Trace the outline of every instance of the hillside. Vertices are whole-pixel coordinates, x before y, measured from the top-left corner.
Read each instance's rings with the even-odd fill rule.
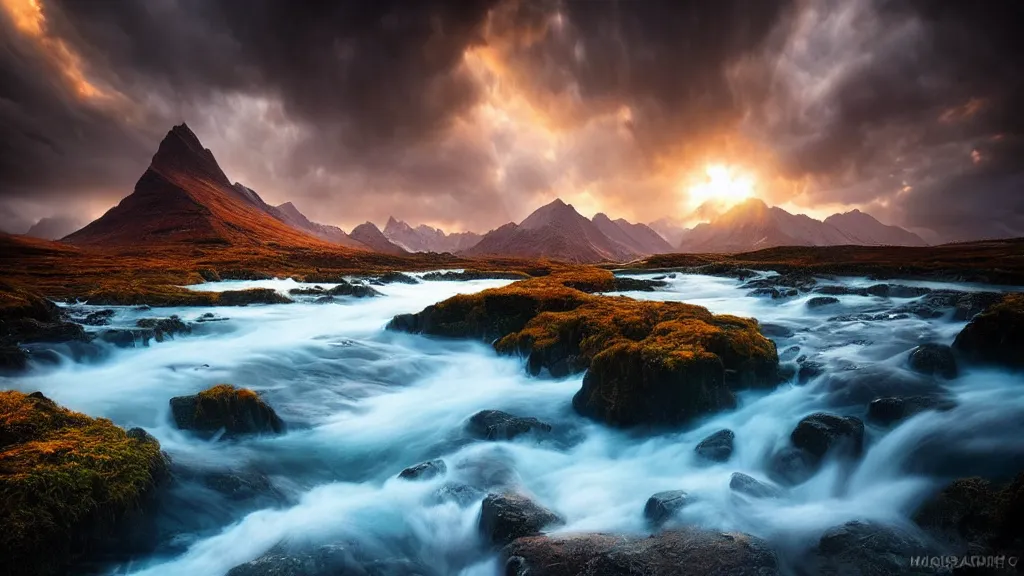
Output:
[[[845,213],[832,215],[825,219],[823,223],[831,225],[853,240],[855,244],[863,245],[896,246],[924,246],[928,245],[922,238],[911,232],[897,226],[886,225],[867,214],[855,209]]]
[[[289,226],[317,237],[327,242],[361,250],[369,250],[369,247],[352,238],[339,227],[321,224],[311,221],[289,201],[275,207],[278,217]]]
[[[377,226],[370,222],[366,222],[353,229],[349,236],[354,240],[370,248],[371,250],[385,254],[402,255],[407,254],[410,252],[391,242],[380,230]]]

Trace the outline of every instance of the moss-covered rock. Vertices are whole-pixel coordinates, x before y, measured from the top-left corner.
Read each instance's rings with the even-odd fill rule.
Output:
[[[173,418],[179,429],[191,430],[203,435],[211,436],[223,430],[227,437],[249,434],[277,434],[285,432],[285,425],[270,406],[266,403],[252,390],[221,384],[195,395],[171,398],[170,403]]]
[[[285,304],[293,301],[272,289],[266,288],[254,288],[245,290],[231,291],[225,291],[217,293],[213,305],[230,306],[242,306],[250,304]]]
[[[971,361],[996,364],[1017,368],[1024,368],[1024,354],[1020,354],[1024,347],[1024,294],[1008,294],[1001,300],[973,318],[956,337],[953,348],[963,354]]]
[[[677,302],[639,301],[622,297],[595,296],[588,293],[615,290],[617,279],[606,271],[591,269],[557,273],[470,295],[455,296],[415,314],[396,316],[388,328],[440,336],[478,338],[493,342],[498,353],[525,355],[529,372],[536,375],[545,371],[557,377],[588,370],[581,390],[572,401],[578,412],[616,426],[685,423],[704,414],[736,406],[735,389],[774,386],[778,381],[778,358],[775,345],[760,333],[756,320],[712,314],[704,308]]]
[[[116,543],[127,521],[150,502],[158,485],[166,478],[167,464],[158,444],[148,433],[128,433],[106,419],[95,419],[63,408],[38,393],[27,395],[14,391],[0,392],[0,526],[0,550],[4,550],[4,563],[18,567],[18,573],[30,575],[63,574],[70,563],[88,558]]]

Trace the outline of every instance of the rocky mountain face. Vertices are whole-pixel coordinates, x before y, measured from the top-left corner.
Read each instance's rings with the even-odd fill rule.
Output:
[[[187,125],[182,124],[171,129],[160,144],[149,167],[136,184],[132,193],[98,219],[64,239],[71,244],[122,247],[144,244],[148,246],[221,245],[261,245],[271,241],[281,245],[304,246],[323,244],[322,240],[286,225],[256,193],[240,184],[232,184],[218,165],[212,153],[204,147]]]
[[[371,250],[368,246],[352,238],[339,227],[321,224],[311,221],[290,202],[286,202],[275,207],[279,219],[296,229],[301,230],[328,242],[356,249]]]
[[[643,252],[610,238],[595,223],[579,214],[574,207],[558,199],[538,209],[519,224],[508,224],[488,233],[474,246],[463,253],[473,256],[501,256],[557,259],[568,262],[585,263],[608,261],[623,262],[642,256]]]
[[[827,217],[823,222],[840,230],[857,244],[864,245],[919,246],[928,246],[927,242],[917,235],[898,226],[885,225],[869,215],[858,210],[842,213]]]
[[[425,225],[420,225],[413,227],[407,223],[390,217],[382,233],[393,243],[410,252],[417,252],[456,253],[470,248],[480,240],[481,235],[471,232],[466,232],[446,234],[443,230]]]
[[[624,219],[611,220],[605,213],[598,213],[591,220],[606,236],[638,254],[656,254],[673,252],[675,248],[655,231],[646,225],[638,223],[631,223]]]
[[[398,255],[408,254],[408,251],[390,241],[381,231],[377,226],[370,222],[366,222],[353,229],[349,236],[353,239],[368,247],[375,252]]]
[[[733,207],[709,222],[697,225],[683,235],[678,248],[679,252],[706,253],[721,253],[744,252],[779,246],[886,245],[924,245],[923,241],[915,235],[897,227],[885,226],[867,214],[857,212],[857,216],[837,215],[823,222],[802,214],[792,214],[778,207],[770,207],[758,199],[751,199]],[[841,228],[832,223],[839,222]]]

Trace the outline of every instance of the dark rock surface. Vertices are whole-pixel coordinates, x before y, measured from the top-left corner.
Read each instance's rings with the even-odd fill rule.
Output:
[[[762,482],[748,475],[737,472],[732,474],[729,486],[732,491],[757,498],[779,498],[783,496],[784,492],[779,488]]]
[[[860,419],[853,417],[844,417],[820,412],[807,416],[801,420],[791,434],[790,438],[793,445],[808,452],[812,456],[819,459],[824,457],[827,452],[840,452],[844,455],[859,456],[863,449],[864,431],[864,425]]]
[[[697,575],[702,576],[774,576],[779,574],[778,560],[766,542],[753,536],[739,533],[724,533],[689,528],[665,531],[650,537],[597,534],[580,534],[560,536],[538,536],[518,539],[503,549],[503,556],[507,559],[504,574],[508,576],[669,576]]]
[[[178,428],[211,436],[223,430],[228,437],[249,434],[277,434],[285,432],[285,425],[270,406],[265,403],[259,396],[250,390],[237,388],[227,385],[220,385],[195,395],[171,398],[170,403],[173,419]]]
[[[929,410],[945,411],[956,407],[956,403],[944,395],[925,395],[919,396],[887,397],[875,399],[869,404],[867,418],[872,422],[886,426],[894,424],[921,412]]]
[[[510,440],[525,434],[532,433],[544,434],[553,430],[550,425],[532,417],[520,417],[504,412],[496,410],[485,410],[472,415],[467,425],[467,430],[475,437],[488,440]]]
[[[957,336],[952,347],[971,361],[1005,366],[1017,369],[1024,368],[1024,301],[1024,294],[1011,294],[1002,299],[996,304],[973,318]]]
[[[831,296],[818,296],[812,298],[808,300],[806,304],[808,308],[817,308],[825,306],[838,304],[840,303],[839,299]]]
[[[908,357],[908,363],[911,369],[924,375],[937,375],[947,379],[957,378],[958,370],[953,352],[950,346],[933,343],[927,343],[918,346],[911,351]]]
[[[539,534],[545,528],[562,524],[564,521],[559,515],[536,503],[525,495],[512,492],[499,494],[488,494],[483,500],[479,525],[480,531],[486,541],[496,545],[506,545],[518,538]]]
[[[407,468],[401,471],[398,476],[403,479],[410,480],[427,480],[446,473],[447,467],[444,461],[440,459],[429,460]]]
[[[734,447],[734,442],[735,436],[734,432],[728,429],[722,429],[710,435],[697,444],[695,451],[697,455],[707,460],[715,462],[725,462],[731,457]]]
[[[817,547],[817,575],[832,576],[932,575],[937,573],[936,569],[928,566],[912,566],[910,558],[939,555],[939,550],[921,538],[905,530],[872,522],[853,521],[828,530],[821,538]]]
[[[654,526],[659,526],[667,522],[677,512],[689,502],[687,492],[680,490],[671,490],[657,493],[651,496],[646,503],[643,512],[646,519]]]
[[[232,568],[226,576],[442,576],[440,573],[425,565],[403,558],[378,558],[382,551],[365,550],[354,544],[331,544],[303,550],[296,550],[283,546],[279,546],[259,558]]]

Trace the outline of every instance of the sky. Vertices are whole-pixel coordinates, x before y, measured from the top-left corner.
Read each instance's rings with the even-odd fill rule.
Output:
[[[128,195],[170,126],[186,121],[233,179],[253,188],[272,204],[291,201],[313,220],[349,228],[368,219],[381,225],[390,216],[453,230],[485,231],[522,217],[558,196],[586,215],[601,211],[635,221],[692,220],[716,174],[773,205],[819,217],[856,208],[919,233],[932,242],[1024,235],[1024,5],[1020,0],[629,0],[332,1],[210,0],[0,0],[0,229],[19,233],[44,215],[92,219]]]

